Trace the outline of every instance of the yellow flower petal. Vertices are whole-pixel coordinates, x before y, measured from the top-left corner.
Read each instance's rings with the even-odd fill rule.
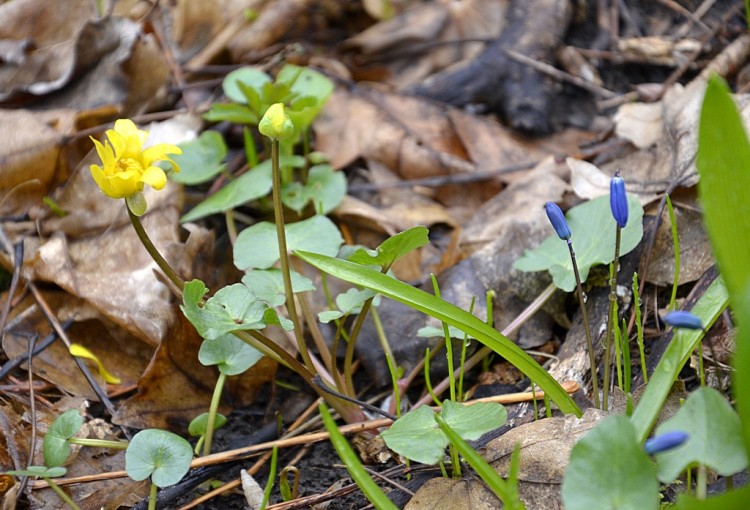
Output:
[[[143,150],[141,156],[141,160],[144,166],[147,167],[158,161],[172,161],[168,156],[170,154],[183,154],[180,148],[174,145],[166,144],[158,144]]]
[[[151,186],[156,190],[160,190],[164,188],[166,184],[167,180],[165,172],[161,168],[154,166],[149,166],[144,172],[139,179],[141,183],[142,182]]]
[[[109,184],[108,179],[103,170],[100,166],[96,165],[91,165],[90,169],[92,176],[96,183],[103,192],[109,196],[111,196],[110,192],[110,188]]]
[[[104,378],[107,383],[114,384],[119,384],[121,380],[107,371],[103,365],[95,355],[91,351],[79,344],[73,343],[69,349],[70,354],[74,356],[92,360],[97,364],[100,375]]]

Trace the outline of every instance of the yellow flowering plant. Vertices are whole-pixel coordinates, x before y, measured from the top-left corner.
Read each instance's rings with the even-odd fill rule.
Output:
[[[130,119],[118,119],[113,129],[106,131],[107,141],[102,143],[92,137],[102,165],[91,165],[90,170],[95,181],[104,194],[112,198],[125,198],[131,211],[139,216],[146,212],[146,204],[141,193],[146,184],[158,190],[163,189],[167,181],[166,175],[163,169],[154,164],[160,161],[170,162],[174,171],[179,172],[179,167],[168,155],[173,154],[182,154],[181,149],[175,145],[165,144],[158,144],[144,149],[144,144],[148,136],[148,132],[137,128]]]

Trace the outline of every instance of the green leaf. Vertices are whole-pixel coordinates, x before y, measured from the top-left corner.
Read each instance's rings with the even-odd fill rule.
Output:
[[[225,334],[213,340],[205,340],[201,345],[199,352],[199,361],[206,366],[216,365],[220,372],[228,376],[238,375],[246,371],[260,360],[263,356],[263,354],[238,338],[231,334]]]
[[[223,212],[264,196],[270,192],[272,187],[271,169],[270,160],[260,164],[226,185],[193,208],[180,219],[182,223],[193,221],[212,214]]]
[[[430,465],[436,464],[445,457],[445,449],[449,442],[446,436],[439,428],[434,418],[434,411],[426,405],[405,414],[393,423],[390,428],[380,433],[382,438],[390,449],[403,456],[413,461]]]
[[[44,463],[48,467],[62,466],[65,462],[70,453],[70,444],[69,440],[79,431],[83,423],[83,419],[77,409],[70,409],[58,417],[49,428],[43,440],[43,449]]]
[[[364,494],[377,510],[399,510],[375,483],[364,468],[361,463],[358,457],[339,430],[325,405],[321,403],[319,406],[319,412],[325,426],[330,436],[330,440],[337,453],[345,465],[352,478]]]
[[[181,172],[171,172],[170,178],[177,182],[190,185],[201,183],[209,180],[224,170],[226,166],[223,162],[227,154],[227,147],[221,134],[212,130],[205,130],[198,139],[181,144],[182,154],[172,156],[173,160],[180,166]]]
[[[222,84],[225,95],[234,102],[244,104],[248,104],[248,99],[242,88],[241,83],[246,88],[253,89],[260,96],[265,85],[271,83],[271,79],[269,75],[259,69],[252,67],[242,67],[231,72],[226,76]],[[258,110],[257,105],[251,105],[254,110]]]
[[[5,474],[16,476],[21,476],[45,478],[55,478],[64,476],[67,472],[66,468],[58,466],[53,467],[39,466],[30,466],[23,470],[14,470],[6,471]]]
[[[382,267],[390,267],[397,259],[406,254],[429,243],[428,230],[425,226],[417,226],[392,236],[387,239],[375,250],[371,250],[359,249],[348,259],[352,262],[364,265],[374,265]]]
[[[205,434],[208,421],[209,413],[202,413],[193,419],[188,426],[188,433],[192,436],[202,436]],[[223,426],[227,423],[227,419],[224,415],[217,413],[215,417],[214,430]]]
[[[444,420],[462,439],[473,441],[479,439],[483,434],[496,429],[503,425],[507,418],[507,412],[504,406],[496,403],[477,403],[470,405],[465,405],[448,400],[445,400],[442,407],[441,416]]]
[[[592,266],[598,264],[608,264],[613,261],[614,255],[616,224],[611,212],[608,196],[602,196],[571,208],[566,216],[572,235],[572,240],[576,255],[581,281],[585,281]],[[566,243],[553,233],[536,249],[527,251],[512,267],[522,271],[549,271],[556,286],[567,292],[574,291],[576,284],[570,254]],[[637,246],[643,235],[642,221],[643,210],[636,196],[630,194],[628,198],[630,218],[626,227],[621,232],[621,240],[620,255],[625,255]]]
[[[747,254],[750,250],[750,147],[743,123],[723,78],[714,75],[709,80],[700,117],[697,158],[696,163],[700,176],[699,193],[709,236],[722,274],[725,280],[737,321],[737,330],[733,389],[737,399],[737,409],[742,419],[745,449],[750,453],[750,371],[745,369],[750,363],[750,266],[747,262]]]
[[[696,164],[700,174],[699,190],[706,224],[722,275],[732,298],[745,292],[750,284],[750,265],[747,257],[750,251],[750,146],[740,115],[725,83],[720,77],[715,75],[709,80],[700,117],[698,149]]]
[[[344,261],[323,255],[297,251],[297,256],[320,270],[356,285],[368,288],[387,297],[391,298],[458,328],[484,344],[503,357],[531,379],[556,403],[562,412],[576,414],[579,418],[582,414],[580,409],[555,379],[526,353],[510,340],[471,314],[451,304],[382,273],[349,261]]]
[[[335,300],[339,311],[333,310],[318,312],[319,320],[324,323],[343,317],[344,315],[359,314],[364,304],[368,299],[375,298],[376,294],[372,291],[368,289],[360,290],[355,288],[351,288],[344,293],[338,294]]]
[[[658,510],[659,485],[655,473],[655,467],[637,440],[633,425],[627,417],[620,415],[614,415],[605,419],[576,443],[571,452],[570,461],[564,476],[562,488],[563,502],[567,510],[613,509],[622,510]]]
[[[268,222],[261,222],[245,229],[238,236],[234,246],[234,265],[241,270],[246,270],[256,268],[269,268],[279,260],[279,249],[275,224]],[[302,250],[332,256],[336,255],[343,239],[336,225],[327,217],[318,215],[302,221],[291,224],[285,226],[287,247],[289,251]]]
[[[657,418],[666,399],[679,373],[703,335],[703,331],[679,329],[674,331],[673,338],[667,347],[653,374],[631,417],[632,422],[636,430],[636,435],[639,442],[643,443]],[[708,288],[690,311],[700,318],[705,328],[709,329],[714,322],[728,305],[728,295],[721,278],[717,278]]]
[[[203,115],[204,119],[211,122],[218,122],[225,121],[240,124],[246,124],[257,125],[259,121],[259,115],[246,106],[241,104],[228,104],[214,103],[208,112]]]
[[[512,461],[511,474],[507,481],[501,478],[495,469],[454,430],[448,425],[447,420],[442,420],[441,416],[435,415],[435,419],[441,429],[463,457],[465,458],[475,471],[503,503],[503,510],[525,510],[525,507],[518,494],[517,476],[512,475],[518,471],[518,449],[514,453]]]
[[[304,131],[312,122],[322,108],[334,89],[334,85],[332,81],[320,72],[307,68],[296,66],[292,64],[286,64],[279,72],[276,79],[276,83],[288,86],[288,95],[283,102],[289,102],[289,116],[291,117],[297,131]]]
[[[272,307],[279,306],[285,303],[286,299],[282,272],[278,269],[270,268],[268,269],[254,269],[246,272],[245,276],[242,278],[242,282],[255,293],[258,298],[266,302]],[[295,271],[290,271],[293,292],[296,293],[316,290],[315,287],[310,279],[303,276]]]
[[[282,187],[282,201],[289,208],[299,213],[311,202],[317,214],[327,214],[336,208],[346,195],[346,179],[343,173],[335,170],[328,164],[314,166],[310,169],[306,185],[299,182],[292,182]]]
[[[190,444],[183,438],[173,433],[164,430],[152,429],[146,429],[136,434],[131,441],[125,453],[126,471],[129,477],[137,482],[143,480],[151,476],[152,483],[161,488],[173,485],[180,481],[189,470],[193,454]]]
[[[750,499],[750,486],[745,486],[736,490],[730,491],[717,495],[713,495],[705,499],[702,499],[682,493],[678,494],[677,503],[670,509],[677,510],[745,510]]]
[[[258,300],[256,295],[243,284],[234,284],[221,289],[201,307],[200,303],[208,290],[200,280],[193,280],[185,285],[183,293],[183,304],[181,308],[183,312],[203,338],[212,340],[232,331],[261,329],[266,326],[265,317],[266,312],[269,308],[265,302]]]
[[[743,445],[742,426],[738,415],[724,397],[717,391],[712,388],[703,387],[692,393],[683,405],[673,417],[656,428],[656,436],[672,431],[683,431],[689,434],[689,440],[679,447],[660,454],[656,455],[658,479],[664,483],[671,483],[687,468],[702,464],[708,466],[720,475],[729,476],[747,467],[748,461]]]

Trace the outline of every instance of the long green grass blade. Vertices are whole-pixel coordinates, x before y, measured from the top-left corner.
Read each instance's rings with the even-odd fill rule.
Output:
[[[365,287],[398,301],[449,324],[475,338],[502,356],[536,383],[555,403],[565,413],[572,413],[579,417],[583,415],[580,409],[554,378],[527,354],[510,340],[468,312],[398,280],[367,267],[347,261],[312,253],[296,251],[296,255],[308,263],[324,272],[351,283]]]

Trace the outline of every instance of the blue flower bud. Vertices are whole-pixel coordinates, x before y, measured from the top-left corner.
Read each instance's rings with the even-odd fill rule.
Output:
[[[676,328],[682,328],[696,330],[702,330],[703,326],[700,318],[688,311],[680,310],[670,312],[663,317],[663,321],[669,325]]]
[[[567,223],[564,215],[560,207],[553,202],[547,202],[545,205],[545,211],[552,225],[560,239],[565,240],[569,239],[572,235]]]
[[[645,442],[644,449],[648,455],[652,455],[664,452],[682,445],[689,439],[689,434],[683,431],[671,431],[649,439]]]
[[[619,227],[624,229],[627,224],[629,211],[628,208],[628,202],[626,193],[624,180],[617,174],[611,179],[610,186],[610,202],[612,214]]]

